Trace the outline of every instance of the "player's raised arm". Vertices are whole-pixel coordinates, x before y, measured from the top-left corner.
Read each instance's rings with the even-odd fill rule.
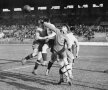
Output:
[[[55,32],[57,31],[55,30],[59,30],[55,27],[55,25],[48,22],[44,22],[43,24],[51,30]]]
[[[53,31],[50,35],[46,36],[46,38],[51,39],[55,36],[56,36],[56,33],[54,32]]]
[[[74,42],[76,46],[76,59],[78,57],[79,49],[79,43],[77,39],[75,37],[75,41]]]

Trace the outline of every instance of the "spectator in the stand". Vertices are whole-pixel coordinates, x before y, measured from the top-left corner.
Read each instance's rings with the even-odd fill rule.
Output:
[[[0,39],[4,37],[5,35],[1,30],[0,33]]]
[[[106,39],[108,42],[108,32],[106,32]]]

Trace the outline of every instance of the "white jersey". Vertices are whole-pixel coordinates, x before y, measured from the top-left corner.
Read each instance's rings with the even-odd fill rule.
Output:
[[[48,27],[47,29],[47,33],[49,37],[49,39],[54,39],[56,34],[53,30],[52,32]]]
[[[68,38],[71,46],[75,44],[74,42],[78,40],[76,38],[73,34],[74,33],[69,33],[66,35]]]

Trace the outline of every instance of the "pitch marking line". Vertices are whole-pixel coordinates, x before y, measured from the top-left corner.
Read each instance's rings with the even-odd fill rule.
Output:
[[[79,56],[79,58],[108,58],[108,56]]]
[[[9,69],[1,70],[4,71],[9,71],[22,69],[32,67],[35,65],[30,65],[28,66],[22,66]],[[87,58],[85,57],[90,58],[105,58],[105,57],[100,56],[102,57],[96,56],[79,56],[79,58],[85,58],[83,57]],[[106,59],[107,58],[108,58],[107,56]]]
[[[9,71],[22,69],[27,68],[34,66],[35,65],[31,65],[27,66],[22,66],[9,69],[1,70],[4,71]]]

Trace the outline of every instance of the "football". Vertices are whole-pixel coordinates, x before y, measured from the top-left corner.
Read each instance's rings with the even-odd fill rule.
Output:
[[[24,11],[26,12],[30,12],[31,11],[31,7],[29,5],[25,5],[23,8]]]

